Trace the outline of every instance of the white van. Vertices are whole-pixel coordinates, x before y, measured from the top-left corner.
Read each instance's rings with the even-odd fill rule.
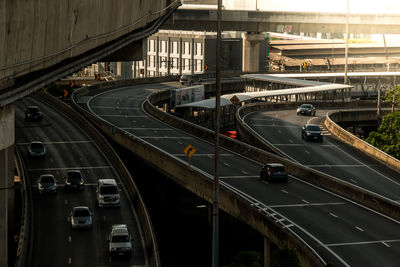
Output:
[[[105,206],[119,206],[120,204],[120,199],[119,190],[116,182],[115,179],[100,179],[98,180],[97,193],[97,199],[98,205],[102,207]]]

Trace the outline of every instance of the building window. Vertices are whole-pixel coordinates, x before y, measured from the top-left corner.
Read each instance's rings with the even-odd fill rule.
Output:
[[[189,42],[184,42],[184,49],[183,54],[185,54],[190,55],[190,46]]]
[[[202,55],[202,43],[196,43],[196,55]]]

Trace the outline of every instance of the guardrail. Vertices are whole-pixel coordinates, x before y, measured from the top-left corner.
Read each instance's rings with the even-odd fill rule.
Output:
[[[144,238],[145,248],[144,246],[145,253],[148,257],[149,262],[145,262],[150,266],[158,267],[161,266],[158,248],[151,220],[142,198],[129,172],[110,144],[108,142],[97,130],[94,126],[83,117],[77,113],[74,109],[48,94],[42,93],[38,93],[37,96],[43,101],[55,107],[66,114],[88,134],[102,150],[118,174],[128,192],[128,197],[135,208],[135,210],[139,218],[144,219],[143,223],[140,223],[140,231]]]
[[[351,111],[332,111],[327,114],[325,121],[325,126],[338,138],[343,142],[350,145],[373,158],[378,160],[390,168],[395,170],[400,173],[400,160],[393,157],[373,146],[361,139],[352,134],[341,127],[335,122],[341,121],[341,117],[346,115]],[[361,111],[351,110],[352,116],[356,112],[362,112],[365,116],[365,110]],[[372,112],[376,114],[376,110]]]
[[[100,85],[95,85],[77,90],[73,95],[73,106],[79,110],[83,115],[115,142],[123,146],[137,155],[151,166],[163,173],[185,188],[211,203],[213,203],[214,194],[212,177],[198,169],[194,167],[189,167],[187,162],[181,160],[164,152],[143,140],[110,124],[106,121],[98,117],[76,104],[78,97],[97,90],[103,91],[105,87]],[[301,238],[274,220],[273,216],[268,216],[268,209],[260,203],[258,203],[241,195],[222,184],[220,190],[220,208],[240,220],[251,225],[256,230],[263,235],[268,237],[274,243],[281,247],[289,246],[296,249],[299,259],[303,266],[324,266],[326,263],[308,246],[300,241]],[[194,134],[205,139],[213,138],[214,134],[209,130],[190,123],[186,124],[185,121],[165,113],[153,106],[150,102],[163,99],[170,94],[163,90],[160,94],[153,94],[143,105],[146,111],[160,119],[164,120],[168,123],[174,122],[178,126],[181,122],[190,129],[197,129]],[[247,150],[252,148],[248,145],[242,150]],[[223,136],[220,138],[226,141],[231,141]],[[242,155],[248,152],[243,151]]]

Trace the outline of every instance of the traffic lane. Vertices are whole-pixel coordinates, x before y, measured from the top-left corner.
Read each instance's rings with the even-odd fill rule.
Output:
[[[33,196],[34,200],[44,200],[35,206],[35,218],[41,220],[36,223],[35,232],[37,234],[35,240],[39,240],[39,243],[35,243],[34,253],[34,257],[35,266],[63,266],[67,264],[74,266],[83,266],[75,263],[76,259],[84,258],[89,262],[94,262],[94,259],[102,265],[110,265],[110,260],[108,256],[107,245],[105,237],[111,230],[110,220],[104,220],[105,227],[101,235],[101,242],[95,242],[96,246],[91,245],[92,240],[98,238],[94,236],[84,242],[77,242],[72,245],[78,250],[77,255],[66,255],[65,248],[71,243],[71,239],[66,232],[71,230],[70,222],[68,222],[68,217],[71,207],[68,203],[75,200],[80,205],[87,205],[93,209],[95,214],[102,215],[100,218],[108,218],[103,215],[103,211],[97,207],[96,196],[94,188],[96,183],[88,184],[83,192],[66,192],[62,191],[62,184],[60,184],[60,191],[55,195],[36,195],[35,184],[33,184],[34,192]],[[39,173],[50,171],[47,169],[40,169],[40,167],[50,167],[47,165],[61,164],[54,168],[56,172],[61,172],[71,166],[71,158],[64,159],[62,155],[43,159],[36,159],[33,161],[28,161],[27,167],[31,176],[38,176],[32,173]],[[118,221],[118,223],[127,222],[132,232],[138,232],[138,225],[129,225],[134,216],[130,208],[122,210],[116,207],[117,212],[123,215],[124,219]],[[29,140],[36,134],[34,131],[24,131],[22,132],[17,130],[16,135],[17,142],[25,138]],[[137,258],[129,260],[124,261],[130,263],[144,262],[143,254],[143,249],[137,249]],[[46,129],[46,137],[51,140],[53,136],[58,134],[51,131],[52,127],[50,127]],[[127,204],[126,196],[121,191],[121,200],[122,205]],[[96,149],[91,157],[102,157],[103,154]],[[83,255],[82,252],[87,247],[92,247],[90,253]],[[106,178],[117,178],[115,172],[108,172],[113,175]],[[54,203],[56,207],[51,206],[47,207],[45,203]],[[38,131],[42,130],[40,126],[33,128]],[[66,120],[62,115],[57,120]],[[118,216],[112,215],[112,218],[120,218]],[[70,153],[74,153],[76,149],[74,148]],[[80,158],[76,154],[73,158]],[[93,167],[89,166],[84,169],[89,169]],[[121,265],[119,262],[113,266]],[[88,190],[91,186],[94,190]],[[106,251],[100,255],[100,251]],[[44,210],[40,205],[45,206]],[[48,162],[53,158],[53,162]],[[136,243],[141,245],[141,241]],[[93,181],[97,178],[93,177]],[[141,238],[137,234],[136,237]]]

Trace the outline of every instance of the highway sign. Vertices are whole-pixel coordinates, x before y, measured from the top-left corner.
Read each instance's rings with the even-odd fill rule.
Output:
[[[188,156],[186,157],[191,158],[196,152],[196,150],[193,146],[189,144],[184,150],[184,153]]]
[[[68,94],[68,91],[64,89],[64,96],[65,98]]]
[[[75,87],[75,81],[70,81],[69,84],[70,89],[71,88]]]
[[[231,103],[234,104],[238,104],[240,102],[239,98],[235,95],[231,98],[230,99]]]
[[[207,71],[208,69],[208,64],[204,64],[204,71]]]
[[[100,74],[96,73],[95,76],[95,80],[100,80]]]

